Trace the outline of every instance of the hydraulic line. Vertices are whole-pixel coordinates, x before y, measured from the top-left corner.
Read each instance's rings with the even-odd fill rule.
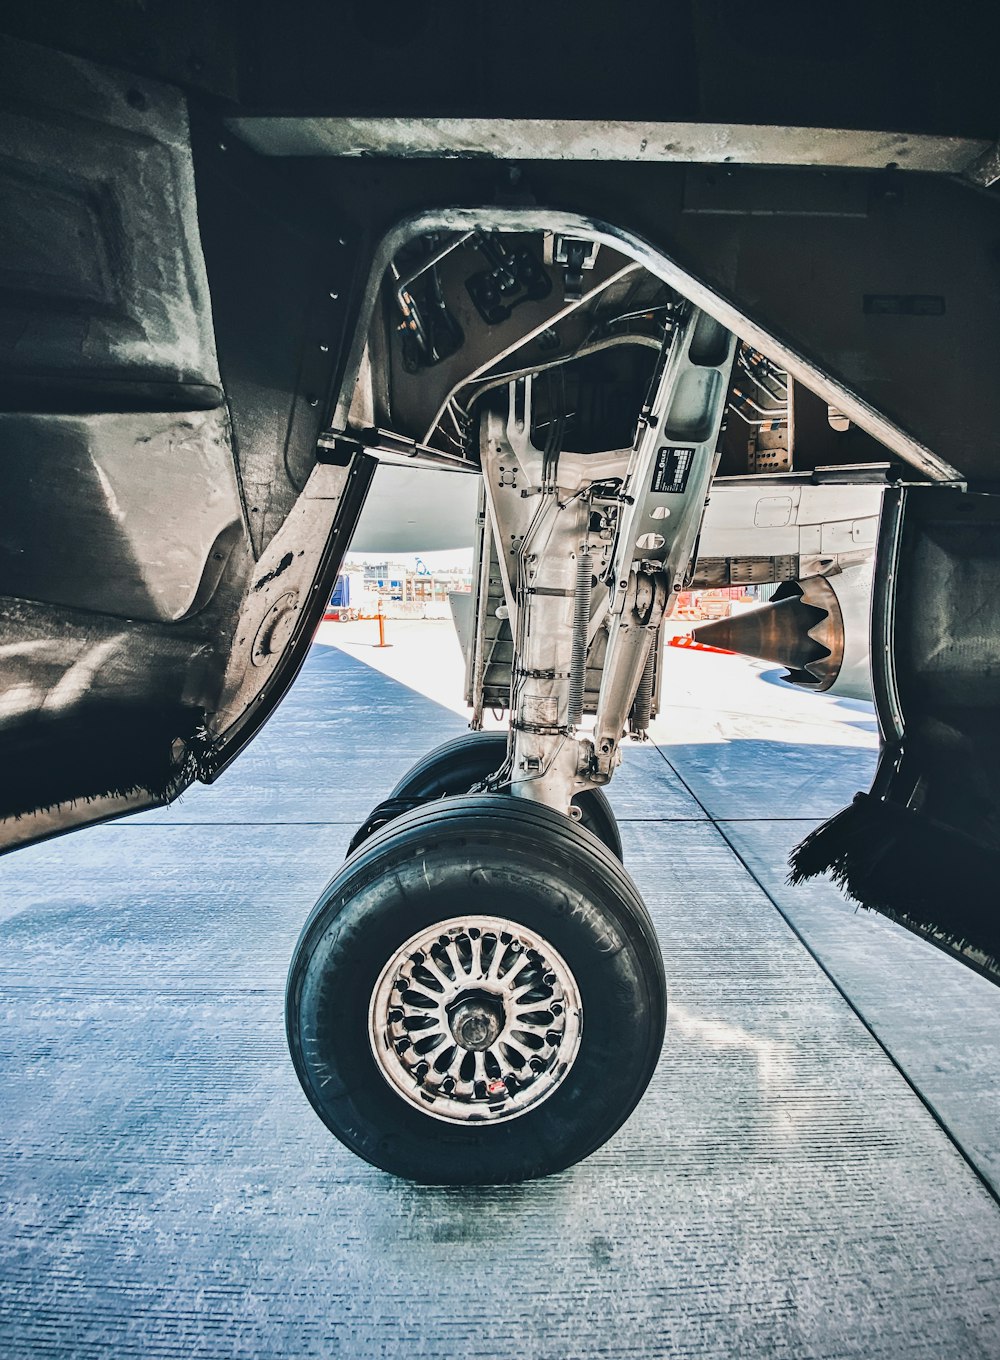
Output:
[[[577,559],[570,676],[568,698],[568,724],[572,727],[578,726],[582,719],[586,672],[586,661],[590,616],[592,581],[592,556],[588,548],[582,548]]]

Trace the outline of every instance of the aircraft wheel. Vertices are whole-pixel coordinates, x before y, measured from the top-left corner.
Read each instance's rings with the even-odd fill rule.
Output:
[[[556,811],[517,798],[484,794],[442,800],[406,813],[376,835],[341,868],[316,905],[294,950],[286,994],[287,1035],[296,1072],[315,1111],[339,1140],[371,1164],[403,1177],[434,1184],[501,1184],[544,1175],[572,1165],[602,1145],[630,1115],[652,1076],[665,1032],[666,996],[663,967],[652,925],[634,882],[599,840]]]
[[[375,808],[352,839],[348,851],[349,855],[375,831],[415,805],[445,796],[465,793],[499,768],[507,751],[507,732],[470,732],[439,745],[418,761],[400,780],[386,799]],[[573,801],[580,811],[580,824],[599,838],[619,860],[623,861],[623,849],[619,829],[609,802],[601,789],[593,788],[579,793]]]

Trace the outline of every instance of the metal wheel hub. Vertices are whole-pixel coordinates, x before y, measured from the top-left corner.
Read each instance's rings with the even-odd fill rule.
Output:
[[[369,1015],[370,1042],[380,1072],[399,1095],[424,1113],[451,1123],[500,1122],[518,1116],[550,1096],[565,1078],[578,1054],[582,1028],[582,1008],[577,984],[568,967],[552,946],[528,928],[501,918],[476,916],[446,920],[411,937],[389,958],[373,989]]]
[[[506,1013],[502,997],[496,997],[484,992],[473,992],[462,996],[449,1009],[450,1029],[455,1042],[466,1050],[487,1051],[499,1037],[505,1025]]]

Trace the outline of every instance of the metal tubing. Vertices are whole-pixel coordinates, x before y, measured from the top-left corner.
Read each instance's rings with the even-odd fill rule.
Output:
[[[452,387],[439,407],[424,436],[423,443],[428,444],[450,401],[467,385],[496,366],[511,354],[524,347],[538,336],[616,284],[635,273],[642,267],[638,263],[632,263],[621,268],[584,294],[581,298],[572,300],[545,320],[522,335],[513,343],[470,372]]]
[[[482,526],[479,538],[478,589],[475,608],[475,630],[472,663],[472,682],[470,699],[473,711],[470,727],[477,731],[482,730],[484,703],[484,682],[487,662],[485,652],[486,613],[488,605],[492,549],[492,523],[483,496],[482,505]]]

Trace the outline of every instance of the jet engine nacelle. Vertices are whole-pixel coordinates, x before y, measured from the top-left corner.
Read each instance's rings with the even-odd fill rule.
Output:
[[[787,672],[782,678],[787,682],[813,691],[867,700],[872,698],[870,671],[870,606],[873,562],[869,561],[829,576],[813,576],[780,584],[771,601],[760,608],[698,626],[692,634],[696,641],[786,666]]]

